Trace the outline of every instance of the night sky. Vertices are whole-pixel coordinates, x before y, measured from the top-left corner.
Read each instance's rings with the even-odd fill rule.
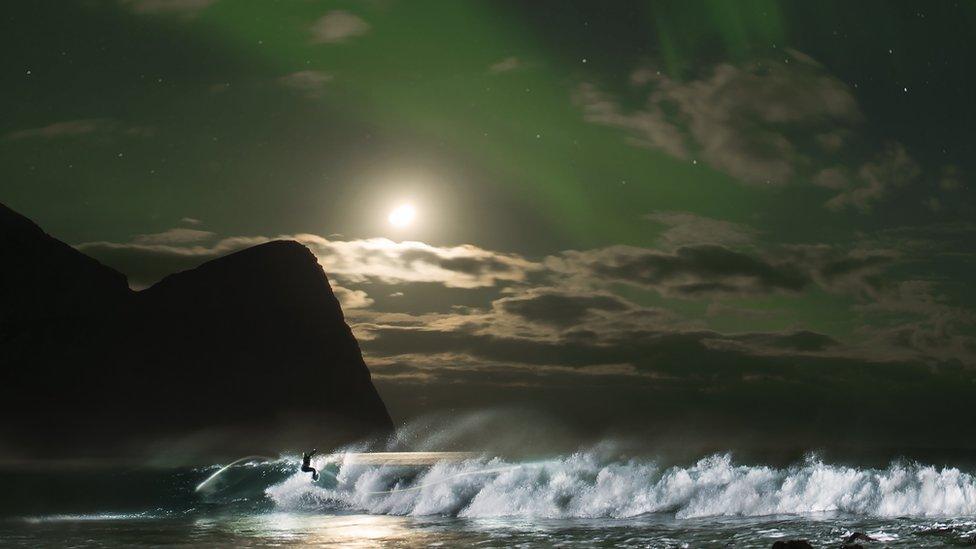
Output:
[[[51,0],[5,5],[1,32],[4,117],[0,118],[0,201],[31,218],[50,233],[123,272],[136,289],[220,255],[274,238],[294,238],[313,249],[331,280],[394,420],[482,407],[530,407],[596,434],[634,423],[663,436],[692,432],[715,437],[728,432],[810,436],[811,441],[872,437],[924,446],[945,445],[948,417],[969,425],[976,380],[976,221],[971,180],[976,168],[975,2],[569,1]],[[403,204],[414,208],[415,219],[398,227],[388,216]]]

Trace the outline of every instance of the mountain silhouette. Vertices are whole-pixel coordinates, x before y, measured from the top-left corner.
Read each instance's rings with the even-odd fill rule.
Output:
[[[374,386],[357,344],[324,272],[311,251],[295,241],[273,241],[218,258],[190,270],[169,276],[139,293],[129,289],[125,276],[50,236],[26,218],[0,204],[0,365],[0,409],[5,419],[0,428],[0,456],[31,457],[124,456],[180,450],[197,455],[228,455],[340,444],[392,431],[392,422]]]

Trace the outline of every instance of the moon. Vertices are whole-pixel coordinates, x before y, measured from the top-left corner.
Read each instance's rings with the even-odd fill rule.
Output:
[[[414,221],[417,213],[415,208],[409,204],[402,204],[393,209],[388,216],[388,220],[393,227],[402,228],[410,226]]]

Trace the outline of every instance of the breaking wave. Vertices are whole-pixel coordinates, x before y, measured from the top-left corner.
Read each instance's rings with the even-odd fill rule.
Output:
[[[336,510],[397,515],[440,515],[466,517],[585,518],[622,518],[654,513],[672,513],[677,518],[720,516],[753,516],[834,512],[877,517],[955,517],[976,515],[976,476],[955,468],[943,468],[911,463],[895,463],[884,469],[867,469],[826,464],[814,456],[792,467],[780,468],[736,464],[730,455],[712,455],[690,466],[661,467],[653,460],[611,460],[594,450],[541,461],[510,462],[500,458],[480,458],[440,462],[422,468],[357,463],[342,456],[318,459],[317,466],[336,473],[330,487],[311,483],[308,475],[297,473],[266,486],[263,493],[279,510]]]

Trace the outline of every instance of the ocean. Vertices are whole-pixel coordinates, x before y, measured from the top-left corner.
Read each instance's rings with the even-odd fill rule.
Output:
[[[826,463],[813,456],[787,467],[737,463],[730,454],[715,454],[684,465],[665,465],[652,458],[620,458],[597,449],[528,461],[481,455],[440,457],[437,453],[416,453],[417,459],[363,459],[364,454],[351,452],[318,456],[312,462],[322,473],[318,482],[299,470],[300,455],[244,459],[230,467],[48,470],[4,471],[0,479],[7,488],[0,502],[0,542],[7,547],[278,547],[307,546],[374,547],[770,547],[779,540],[806,539],[815,547],[838,547],[856,531],[875,539],[864,546],[931,547],[976,545],[976,475],[961,469],[897,461],[884,468],[866,468]]]

